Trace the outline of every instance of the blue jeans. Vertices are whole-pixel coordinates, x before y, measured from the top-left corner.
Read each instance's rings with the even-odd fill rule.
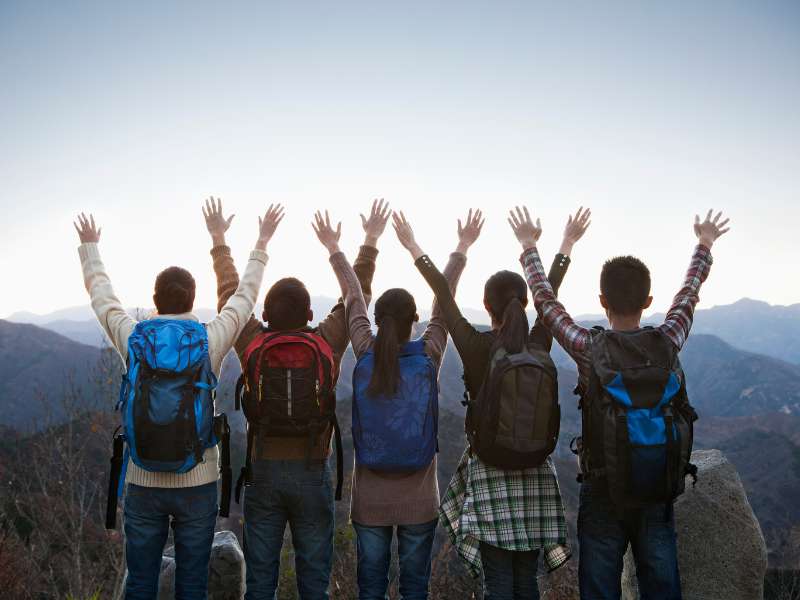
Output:
[[[399,588],[401,600],[427,600],[431,570],[431,553],[438,519],[427,523],[397,526],[399,569]],[[353,523],[357,536],[357,576],[359,591],[359,600],[385,600],[389,581],[388,577],[391,558],[391,548],[394,526],[366,526]]]
[[[629,543],[632,548],[641,600],[681,600],[680,580],[678,570],[676,537],[672,507],[662,504],[642,509],[625,511],[624,519],[620,521],[603,483],[593,490],[591,484],[587,482],[581,486],[578,522],[578,533],[580,548],[579,579],[581,600],[618,600],[621,596],[621,576],[623,569],[623,558]]]
[[[218,508],[217,501],[217,483],[213,483],[187,488],[151,488],[128,484],[124,505],[124,527],[126,538],[126,556],[128,575],[125,593],[126,600],[151,600],[157,597],[163,550],[166,542],[170,525],[173,531],[176,567],[175,582],[175,600],[205,600],[207,596],[209,562]]]
[[[481,542],[480,547],[481,563],[483,568],[484,588],[484,598],[494,600],[538,600],[540,596],[537,582],[538,550],[528,551],[514,551],[506,550]]]
[[[299,595],[302,600],[327,599],[333,552],[334,518],[334,502],[330,468],[326,460],[309,463],[305,460],[257,460],[252,463],[253,485],[245,487],[244,512],[244,551],[247,568],[247,582],[246,600],[274,600],[279,581],[280,559],[286,525],[290,527],[295,556],[295,568]]]

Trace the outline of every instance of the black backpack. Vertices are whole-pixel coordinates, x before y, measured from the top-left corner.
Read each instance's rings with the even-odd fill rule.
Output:
[[[636,508],[662,503],[671,504],[685,489],[685,475],[690,474],[696,482],[696,467],[690,463],[693,440],[693,424],[698,415],[688,402],[684,375],[678,356],[678,350],[668,337],[658,329],[648,327],[629,332],[608,331],[596,326],[592,331],[592,368],[587,391],[581,398],[582,420],[582,437],[580,447],[582,478],[605,479],[611,499],[619,509]]]
[[[467,399],[466,433],[471,449],[485,464],[507,470],[525,469],[540,466],[556,447],[560,425],[560,408],[558,400],[557,370],[548,352],[531,343],[521,353],[511,354],[501,348],[494,352],[481,388],[475,400]]]
[[[310,461],[312,448],[325,428],[332,426],[335,439],[337,456],[337,482],[335,498],[341,500],[343,472],[341,434],[336,416],[336,387],[337,373],[332,350],[324,338],[311,330],[276,332],[267,329],[253,339],[245,351],[242,360],[242,371],[235,394],[236,410],[243,410],[248,423],[246,461],[236,485],[235,498],[239,504],[242,487],[252,482],[251,455],[257,439],[263,442],[265,438],[303,437],[307,439],[307,457]]]

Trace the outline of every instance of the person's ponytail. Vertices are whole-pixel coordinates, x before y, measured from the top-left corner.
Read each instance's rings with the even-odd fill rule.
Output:
[[[374,365],[372,376],[367,391],[370,396],[391,396],[396,393],[399,376],[399,353],[398,330],[395,318],[390,315],[384,315],[378,325],[377,335],[373,343]]]
[[[416,305],[412,296],[405,289],[393,288],[385,292],[375,303],[375,319],[377,326],[377,334],[373,342],[374,365],[367,393],[371,397],[394,396],[397,392],[400,375],[399,359],[401,347],[410,337],[413,323],[416,319]]]
[[[513,296],[508,302],[503,312],[502,321],[498,331],[498,344],[508,352],[512,354],[521,352],[527,343],[529,323],[523,306],[519,298]]]
[[[527,285],[525,281],[519,274],[509,271],[499,271],[490,277],[485,284],[484,293],[484,301],[497,327],[497,334],[495,346],[504,348],[508,353],[520,353],[527,344],[529,323],[524,309],[527,304]]]

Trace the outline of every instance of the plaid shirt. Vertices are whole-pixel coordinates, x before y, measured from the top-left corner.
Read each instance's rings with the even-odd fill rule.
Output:
[[[576,324],[564,307],[557,299],[545,275],[536,247],[524,251],[520,260],[523,266],[529,286],[532,292],[534,305],[540,317],[555,339],[576,362],[579,373],[579,382],[581,389],[587,389],[591,368],[591,344],[592,340],[590,330]],[[699,244],[695,249],[682,286],[675,297],[663,323],[659,328],[674,344],[680,351],[687,338],[692,324],[695,306],[699,300],[699,290],[709,273],[713,262],[709,248]]]
[[[476,456],[470,457],[468,449],[464,454],[443,497],[439,511],[441,524],[447,531],[451,541],[473,575],[477,577],[481,573],[480,541],[506,550],[525,551],[544,549],[544,560],[550,572],[563,564],[571,557],[567,544],[567,528],[564,508],[554,468],[549,458],[539,467],[523,470],[500,470],[484,464]]]

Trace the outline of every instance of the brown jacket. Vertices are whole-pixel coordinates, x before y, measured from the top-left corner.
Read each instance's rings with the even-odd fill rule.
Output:
[[[349,344],[349,337],[344,302],[340,299],[327,316],[315,327],[315,332],[325,339],[333,351],[336,370],[338,372],[340,361]],[[306,437],[298,438],[270,438],[256,440],[253,459],[290,460],[306,458],[308,442]],[[237,289],[239,277],[228,246],[216,246],[211,251],[217,282],[218,310]],[[371,286],[378,250],[370,246],[362,246],[353,267],[356,273],[362,292],[367,303],[371,300]],[[241,363],[245,351],[254,338],[265,330],[265,325],[255,315],[251,315],[233,346]],[[331,427],[321,434],[311,453],[311,459],[326,459],[330,453]]]

